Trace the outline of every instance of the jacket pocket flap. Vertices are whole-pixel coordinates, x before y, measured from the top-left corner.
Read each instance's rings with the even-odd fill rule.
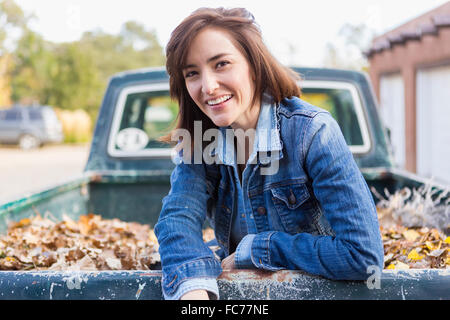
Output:
[[[274,201],[281,201],[290,209],[295,209],[307,200],[310,196],[309,192],[305,184],[298,184],[294,185],[290,185],[279,187],[271,188],[272,196],[273,194]]]

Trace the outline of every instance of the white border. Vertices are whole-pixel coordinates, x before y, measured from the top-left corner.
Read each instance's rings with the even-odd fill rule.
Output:
[[[125,88],[120,92],[116,106],[108,142],[107,153],[113,157],[148,157],[171,158],[173,148],[150,148],[131,152],[114,149],[114,147],[124,108],[127,96],[131,94],[152,91],[169,91],[169,82],[133,86]],[[353,100],[357,117],[363,140],[363,145],[349,146],[350,151],[354,154],[358,154],[367,153],[371,147],[371,141],[364,113],[356,87],[351,83],[340,81],[336,81],[304,80],[299,83],[301,88],[314,88],[337,89],[349,90]]]

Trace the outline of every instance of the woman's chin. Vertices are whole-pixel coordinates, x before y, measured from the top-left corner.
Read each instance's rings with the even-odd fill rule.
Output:
[[[227,127],[231,125],[232,123],[232,121],[228,119],[212,119],[213,122],[216,126],[221,127]]]

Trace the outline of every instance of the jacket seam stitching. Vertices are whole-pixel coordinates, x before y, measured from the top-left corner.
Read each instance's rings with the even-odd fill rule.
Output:
[[[259,186],[249,190],[249,197],[252,197],[260,194],[272,189],[272,188],[281,187],[292,185],[299,185],[303,184],[307,182],[307,178],[299,178],[295,179],[291,179],[284,181],[278,182],[264,186]]]

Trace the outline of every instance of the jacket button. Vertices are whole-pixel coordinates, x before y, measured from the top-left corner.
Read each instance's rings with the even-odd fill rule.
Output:
[[[258,214],[263,215],[267,214],[266,213],[266,209],[263,207],[258,207],[257,210]]]
[[[289,203],[289,204],[294,205],[296,202],[296,198],[291,189],[290,191],[290,195],[288,199]]]

